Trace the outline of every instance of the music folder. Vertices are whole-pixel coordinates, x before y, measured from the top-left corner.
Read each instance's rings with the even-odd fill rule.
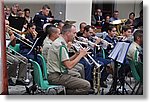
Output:
[[[131,44],[124,42],[118,42],[115,47],[111,53],[108,57],[114,59],[112,60],[116,60],[118,62],[123,63],[125,58],[128,51],[129,45]]]

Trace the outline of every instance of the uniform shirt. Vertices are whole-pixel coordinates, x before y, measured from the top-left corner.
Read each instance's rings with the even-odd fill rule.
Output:
[[[47,62],[48,51],[53,41],[51,40],[47,37],[46,37],[43,43],[43,47],[42,54],[46,62]]]
[[[135,42],[133,42],[130,46],[127,54],[127,58],[131,60],[134,60],[135,51],[138,50],[137,53],[138,56],[141,50],[142,52],[142,49],[140,45],[139,45]],[[139,59],[138,57],[137,61],[141,60]]]
[[[60,66],[60,55],[59,54],[60,48],[63,44],[64,45],[67,47],[67,44],[63,37],[60,36],[60,37],[55,40],[50,47],[48,51],[47,62],[47,68],[48,74],[51,72],[56,72],[61,73]],[[64,47],[62,49],[62,58],[61,62],[68,60],[69,60],[69,56],[68,53]],[[64,65],[63,67],[66,69]]]
[[[36,30],[37,32],[42,31],[43,31],[43,25],[47,23],[49,23],[49,19],[48,21],[49,16],[46,16],[41,13],[43,12],[39,12],[38,14],[37,12],[33,20],[33,22],[34,22],[36,26]]]

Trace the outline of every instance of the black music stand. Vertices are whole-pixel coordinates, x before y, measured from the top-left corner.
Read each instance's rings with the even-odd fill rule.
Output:
[[[114,63],[114,68],[113,81],[112,85],[108,93],[106,94],[109,95],[120,94],[120,93],[117,89],[117,83],[118,69],[118,65],[119,63],[123,64],[124,62],[125,57],[126,59],[126,55],[128,51],[128,49],[130,44],[125,42],[118,42],[115,47],[111,53],[108,57],[112,59],[113,59]]]

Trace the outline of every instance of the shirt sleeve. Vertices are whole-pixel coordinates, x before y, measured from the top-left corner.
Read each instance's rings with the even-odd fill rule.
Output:
[[[62,55],[62,61],[61,59],[62,62],[68,60],[69,60],[69,56],[67,51],[63,46],[62,48],[62,53],[61,51]]]

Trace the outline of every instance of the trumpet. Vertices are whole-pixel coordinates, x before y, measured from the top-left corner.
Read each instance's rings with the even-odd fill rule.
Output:
[[[90,55],[91,54],[87,54],[87,55],[92,61],[95,65],[94,69],[93,70],[93,89],[96,90],[96,88],[99,95],[100,93],[100,79],[102,70],[101,72],[100,69],[101,65],[94,60]],[[80,43],[82,42],[75,40],[74,41],[77,45],[78,43],[79,48],[83,48],[81,44]],[[91,64],[87,58],[85,56],[84,59],[90,64]],[[96,77],[97,77],[97,78],[96,79]]]
[[[82,37],[76,37],[78,40],[75,40],[81,44],[88,46],[88,45],[92,47],[95,47],[95,46],[99,48],[101,46],[97,44],[92,42],[92,41],[89,41],[88,39]],[[79,41],[78,41],[79,40]]]
[[[101,65],[96,62],[90,55],[91,54],[87,54],[87,55],[92,61],[96,66],[98,69]],[[80,50],[79,49],[79,48],[83,48],[81,44],[80,43],[82,42],[75,40],[73,41],[80,47],[76,49]],[[74,47],[76,47],[75,45]],[[89,61],[88,60],[88,62],[89,62]]]
[[[100,44],[105,50],[109,44],[110,45],[112,49],[113,47],[114,49],[114,45],[105,40],[101,38],[100,41],[101,42]],[[95,36],[91,37],[96,40],[100,37]]]

